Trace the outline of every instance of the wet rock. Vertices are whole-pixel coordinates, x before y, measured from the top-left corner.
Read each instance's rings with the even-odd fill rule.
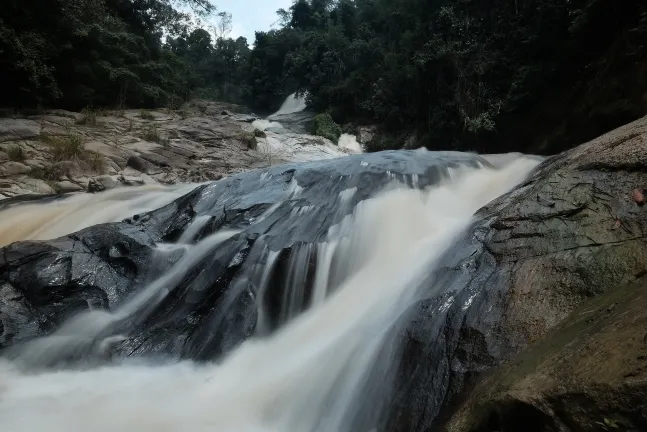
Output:
[[[144,175],[140,172],[130,167],[125,168],[120,174],[119,178],[120,182],[129,186],[142,185],[146,183],[142,177]]]
[[[612,295],[647,271],[647,217],[627,192],[647,182],[647,154],[644,150],[647,119],[643,119],[546,161],[524,184],[480,210],[472,225],[443,257],[439,268],[430,272],[419,301],[404,314],[390,333],[384,358],[396,346],[397,357],[388,375],[381,362],[373,373],[393,380],[378,380],[378,388],[366,388],[367,423],[392,432],[428,431],[447,421],[461,401],[471,407],[467,393],[483,373],[512,359],[556,328],[591,297]],[[488,163],[486,159],[464,154],[405,151],[352,156],[333,160],[281,166],[235,175],[199,188],[163,208],[133,218],[121,224],[104,224],[52,242],[14,244],[0,253],[0,274],[28,307],[11,309],[9,322],[33,322],[35,327],[11,337],[10,346],[51,331],[64,318],[89,306],[106,308],[140,288],[151,278],[153,245],[176,241],[198,217],[205,217],[205,224],[194,236],[200,239],[227,228],[240,231],[204,255],[161,303],[143,306],[102,336],[126,335],[116,354],[124,356],[162,353],[173,358],[216,359],[250,335],[255,325],[259,306],[255,302],[258,277],[251,265],[269,250],[282,256],[303,245],[316,243],[360,201],[372,196],[393,178],[422,187],[441,180],[445,167]],[[492,425],[503,428],[522,417],[541,430],[559,430],[557,419],[567,425],[550,403],[596,388],[595,373],[609,361],[620,362],[604,374],[602,389],[612,391],[621,376],[629,391],[644,401],[644,389],[630,379],[644,376],[626,359],[609,354],[606,342],[591,333],[575,344],[578,380],[568,380],[566,367],[551,380],[538,365],[571,361],[558,348],[547,361],[526,363],[521,377],[532,376],[530,381],[512,381],[522,391],[544,381],[530,398],[504,393],[504,382],[491,382],[486,388],[501,389],[485,399],[508,410],[501,400],[522,401],[511,405],[513,414]],[[631,345],[627,352],[638,359],[636,340],[644,341],[644,299],[629,296],[630,302],[615,299],[590,316],[606,338]],[[590,393],[608,405],[593,404],[588,414],[604,423],[605,413],[627,406],[636,427],[639,405],[621,398],[609,399],[601,392]],[[262,303],[272,331],[283,323],[272,312],[272,304]],[[355,188],[347,209],[338,211],[339,192]],[[582,401],[567,407],[564,419],[586,409]],[[599,347],[598,365],[586,363]],[[179,259],[172,255],[164,268]],[[280,296],[284,284],[276,284]],[[480,428],[491,424],[475,423]]]
[[[160,302],[144,304],[125,320],[117,323],[101,337],[126,336],[117,351],[121,356],[163,353],[174,358],[213,359],[230,350],[251,334],[255,326],[258,309],[255,299],[259,275],[252,264],[270,250],[290,252],[295,245],[315,243],[326,237],[330,226],[340,221],[358,202],[374,195],[395,177],[408,184],[418,181],[421,187],[438,182],[450,174],[446,168],[487,163],[477,156],[454,153],[404,152],[387,152],[382,154],[358,155],[334,160],[281,166],[239,174],[199,187],[189,194],[156,211],[136,216],[120,224],[103,224],[53,241],[16,243],[0,251],[0,280],[6,281],[25,298],[28,314],[10,318],[13,322],[22,318],[36,323],[35,327],[12,338],[10,346],[52,331],[64,318],[89,307],[108,308],[143,287],[179,258],[178,254],[169,256],[168,261],[152,263],[153,245],[176,241],[197,217],[207,217],[206,224],[195,236],[203,238],[221,230],[235,229],[241,231],[224,243],[214,247],[188,269],[187,276],[170,288],[174,293]],[[346,206],[339,207],[340,193],[349,189],[354,190]],[[274,316],[272,328],[282,324]],[[272,212],[261,217],[274,204]],[[0,309],[0,322],[4,312]]]
[[[563,154],[547,160],[528,181],[509,194],[494,201],[479,212],[480,218],[446,255],[439,271],[431,275],[429,296],[411,309],[400,323],[401,358],[396,369],[396,388],[387,422],[389,431],[425,430],[451,413],[451,409],[464,395],[464,390],[483,372],[513,358],[567,318],[569,314],[590,297],[610,292],[642,275],[647,267],[647,218],[628,194],[635,185],[647,183],[647,153],[643,150],[647,134],[647,119],[642,119]]]
[[[149,261],[153,244],[149,237],[138,228],[127,224],[109,224],[84,230],[64,238],[48,242],[29,242],[15,243],[3,249],[0,259],[0,286],[12,293],[9,301],[9,296],[3,296],[0,289],[0,322],[15,329],[11,335],[11,344],[53,330],[72,314],[90,308],[108,308],[130,292],[132,287],[147,276],[143,271]],[[30,326],[16,328],[16,323],[20,323],[25,317],[23,307],[29,307]],[[119,248],[123,253],[117,257],[112,256],[109,251],[114,247]],[[8,347],[6,341],[0,348]]]
[[[127,166],[133,168],[133,169],[143,173],[149,173],[151,164],[142,158],[131,154],[127,162]]]
[[[100,176],[94,178],[90,180],[88,190],[91,192],[97,192],[109,189],[116,187],[119,183],[118,176]]]
[[[376,125],[371,125],[367,126],[361,126],[357,127],[355,132],[356,138],[358,143],[362,144],[366,144],[372,142],[376,135],[378,128]]]

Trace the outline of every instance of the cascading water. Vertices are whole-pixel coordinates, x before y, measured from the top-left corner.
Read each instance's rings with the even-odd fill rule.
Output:
[[[267,119],[259,119],[253,122],[254,127],[260,130],[264,131],[271,128],[278,129],[283,129],[283,125],[279,121],[279,119],[289,119],[290,115],[301,113],[306,110],[307,106],[306,101],[306,96],[304,95],[300,97],[295,93],[288,96],[282,104],[278,111],[268,116]]]
[[[299,97],[295,92],[287,97],[281,106],[278,111],[268,117],[269,118],[275,118],[282,115],[292,114],[304,111],[307,107],[305,94]]]
[[[80,194],[52,201],[45,205],[41,204],[19,203],[5,209],[1,209],[0,226],[0,247],[19,240],[41,240],[55,238],[95,224],[118,221],[129,215],[156,209],[169,203],[194,189],[197,185],[186,184],[168,187],[159,185],[114,189],[100,194]]]
[[[380,430],[377,417],[358,415],[374,400],[364,389],[376,387],[388,392],[388,379],[370,373],[378,362],[387,364],[394,351],[388,341],[389,330],[405,309],[419,298],[421,286],[456,236],[470,224],[473,214],[481,207],[521,182],[539,161],[522,157],[500,162],[497,168],[487,167],[482,160],[443,164],[444,155],[424,152],[405,160],[424,165],[426,160],[441,160],[437,171],[419,171],[440,181],[425,180],[416,172],[404,175],[392,170],[382,171],[370,159],[344,158],[345,167],[360,166],[373,177],[358,178],[323,169],[298,182],[299,172],[289,166],[257,176],[258,194],[271,194],[272,188],[280,188],[283,199],[255,214],[251,196],[226,195],[229,187],[249,180],[235,179],[199,190],[191,209],[196,214],[175,243],[158,243],[155,269],[169,269],[140,288],[133,296],[110,312],[89,311],[74,318],[51,335],[16,347],[8,361],[0,369],[0,423],[6,431],[140,431],[334,432]],[[207,327],[192,332],[194,346],[224,324],[223,310],[235,309],[236,301],[251,285],[257,316],[254,335],[216,363],[169,362],[163,359],[124,360],[90,369],[71,366],[57,371],[40,371],[26,367],[45,357],[69,357],[76,349],[88,355],[105,355],[142,322],[160,314],[156,308],[171,298],[170,306],[182,309],[201,301],[197,295],[212,283],[207,281],[218,262],[197,266],[236,244],[247,244],[240,229],[256,240],[244,257],[235,251],[225,260],[240,266],[219,306],[208,313]],[[228,222],[232,230],[203,235],[215,222],[208,209],[216,203],[226,221],[233,208],[245,209],[242,220]],[[323,190],[345,178],[348,186],[319,205],[305,192],[318,187]],[[381,193],[366,196],[366,184],[385,178]],[[292,238],[290,249],[275,249],[273,245],[280,236]],[[406,168],[397,155],[384,153],[391,166]],[[282,224],[276,237],[252,234]],[[323,233],[307,236],[305,229],[315,233],[325,220],[334,220]],[[189,351],[193,358],[201,358],[205,348]],[[178,300],[187,285],[192,287],[183,303]],[[442,292],[441,286],[424,288]]]
[[[335,144],[317,137],[303,135],[311,130],[305,125],[312,121],[314,113],[308,111],[305,96],[299,97],[295,94],[291,94],[286,99],[279,110],[265,119],[258,119],[253,122],[253,127],[266,132],[266,137],[258,142],[258,150],[268,156],[268,161],[274,159],[274,163],[290,161],[295,162],[301,162],[310,160],[335,158],[349,154],[363,153],[363,149],[357,141],[355,136],[350,134],[342,134]]]

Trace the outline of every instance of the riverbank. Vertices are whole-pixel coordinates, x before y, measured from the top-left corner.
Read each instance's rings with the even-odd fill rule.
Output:
[[[76,192],[97,192],[123,186],[192,183],[216,180],[240,172],[287,162],[330,158],[342,156],[348,153],[323,138],[289,132],[261,131],[253,123],[258,117],[244,112],[249,112],[243,107],[213,101],[194,101],[177,110],[87,110],[81,113],[59,110],[50,110],[28,115],[15,114],[0,119],[0,201],[23,196],[43,196]]]

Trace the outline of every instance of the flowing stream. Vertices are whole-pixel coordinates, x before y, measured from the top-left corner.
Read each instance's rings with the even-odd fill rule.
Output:
[[[41,203],[18,203],[4,209],[0,208],[0,247],[19,240],[42,240],[56,238],[96,224],[119,221],[132,215],[157,209],[169,203],[194,189],[198,185],[192,184],[169,186],[153,185],[125,188],[118,188],[98,194],[78,194],[62,199],[53,200],[45,205]]]
[[[377,361],[388,363],[392,350],[388,350],[388,332],[405,309],[419,298],[421,285],[441,256],[472,221],[475,211],[523,181],[539,161],[519,155],[507,158],[496,157],[494,167],[466,167],[449,172],[445,180],[420,190],[394,180],[386,189],[371,198],[359,202],[340,222],[330,227],[323,241],[295,249],[283,284],[292,286],[280,300],[278,315],[283,323],[273,332],[263,309],[259,311],[255,334],[217,362],[155,362],[139,359],[117,361],[97,367],[32,370],[23,366],[33,359],[64,352],[90,340],[101,350],[119,341],[119,335],[106,335],[106,330],[118,322],[136,319],[141,307],[154,305],[165,299],[174,283],[186,276],[194,264],[237,232],[222,230],[194,242],[207,219],[197,217],[176,242],[157,245],[160,262],[160,274],[125,302],[111,311],[90,311],[73,318],[52,334],[22,346],[12,360],[0,364],[0,430],[10,432],[71,432],[91,430],[98,432],[234,431],[239,432],[370,432],[378,425],[357,424],[357,415],[372,399],[363,391],[373,385],[372,380],[389,381],[370,373]],[[169,190],[123,190],[49,203],[23,205],[1,211],[0,241],[6,243],[21,238],[41,239],[54,237],[95,223],[121,219],[138,211],[166,204],[194,186],[184,186]],[[277,252],[268,249],[254,265],[261,267],[257,303],[260,307],[269,295],[270,275],[278,259]],[[304,293],[302,272],[315,255],[317,261],[311,294]],[[181,251],[181,258],[165,268],[169,252]],[[343,206],[355,190],[347,190],[340,194],[338,206]],[[274,208],[269,208],[259,219],[269,217]],[[305,311],[298,313],[296,305],[305,303]],[[299,193],[296,185],[290,197]]]
[[[302,125],[312,121],[314,114],[307,111],[305,96],[299,97],[295,94],[288,96],[278,111],[272,114],[265,119],[260,119],[253,122],[255,128],[266,132],[266,137],[258,143],[258,150],[267,155],[270,161],[274,158],[275,162],[302,162],[317,159],[328,159],[353,154],[358,154],[363,152],[362,146],[357,142],[355,135],[349,134],[342,134],[336,143],[332,143],[326,140],[303,134],[310,131]]]

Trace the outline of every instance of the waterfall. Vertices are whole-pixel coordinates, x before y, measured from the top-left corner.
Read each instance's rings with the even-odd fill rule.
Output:
[[[300,162],[311,160],[335,158],[349,154],[363,153],[363,149],[357,141],[355,136],[350,134],[342,134],[335,144],[318,137],[305,134],[311,130],[306,126],[314,116],[313,112],[308,112],[305,100],[305,96],[301,97],[291,94],[286,99],[279,110],[265,119],[257,119],[252,124],[255,129],[267,132],[265,138],[259,140],[258,149],[261,153],[267,155],[269,164],[274,159],[274,163],[287,161]]]
[[[274,118],[278,116],[292,114],[304,111],[307,107],[306,102],[306,96],[304,95],[300,97],[294,93],[289,95],[278,110],[267,118]]]
[[[353,153],[361,153],[364,151],[359,143],[358,143],[355,135],[347,134],[342,134],[338,141],[338,147],[348,150]]]
[[[205,236],[199,235],[209,220],[195,217],[177,242],[156,244],[156,269],[164,269],[133,296],[109,312],[90,311],[77,316],[50,335],[20,347],[10,361],[0,364],[0,421],[6,431],[17,432],[130,431],[134,432],[225,431],[248,432],[343,432],[376,430],[375,417],[360,420],[357,413],[374,402],[375,394],[364,392],[368,387],[388,391],[388,378],[370,373],[378,362],[387,364],[395,351],[388,342],[389,331],[408,306],[420,299],[422,285],[456,237],[470,225],[475,211],[521,182],[539,161],[518,156],[492,167],[479,163],[439,169],[441,180],[421,189],[419,174],[409,175],[407,184],[400,175],[386,170],[390,182],[378,193],[363,200],[359,186],[348,187],[328,199],[333,212],[324,217],[335,221],[316,241],[295,243],[288,252],[275,249],[263,236],[257,239],[220,305],[231,309],[234,299],[250,285],[255,287],[253,302],[259,313],[254,335],[216,362],[201,363],[138,359],[123,360],[93,368],[71,367],[59,370],[41,370],[24,368],[33,358],[54,355],[87,344],[91,350],[105,351],[128,335],[117,333],[148,317],[147,312],[173,293],[179,280],[203,287],[195,279],[208,278],[213,269],[198,272],[195,264],[223,252],[234,242],[243,241],[237,231],[221,231]],[[260,175],[258,182],[267,185],[257,193],[271,194],[269,179],[279,177],[283,199],[237,226],[266,226],[290,219],[285,235],[299,238],[299,222],[316,211],[303,194],[304,187],[314,187],[335,176],[322,169],[320,180],[301,187],[287,168]],[[219,309],[210,312],[209,331],[214,332],[223,321]],[[234,182],[201,189],[203,201]],[[370,168],[371,164],[351,156],[345,164]],[[424,160],[426,153],[417,153],[413,161]],[[234,205],[225,199],[221,207]],[[203,212],[199,201],[194,211]]]

